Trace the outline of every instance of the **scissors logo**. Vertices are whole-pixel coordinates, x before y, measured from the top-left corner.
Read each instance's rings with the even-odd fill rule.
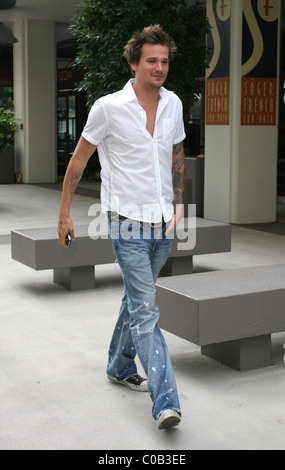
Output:
[[[257,65],[260,61],[263,55],[264,51],[264,40],[256,17],[253,8],[252,4],[252,0],[243,0],[243,9],[244,13],[253,41],[253,49],[251,57],[242,65],[242,76],[249,74]],[[278,0],[257,0],[257,6],[258,12],[261,17],[264,21],[271,22],[277,20],[278,16]]]

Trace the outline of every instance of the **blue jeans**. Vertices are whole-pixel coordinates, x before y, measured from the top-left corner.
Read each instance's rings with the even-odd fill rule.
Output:
[[[153,403],[152,412],[154,419],[158,418],[161,412],[167,409],[172,409],[180,412],[180,407],[174,375],[166,343],[158,325],[159,310],[156,304],[156,290],[155,283],[160,270],[167,260],[171,245],[171,239],[167,239],[164,234],[165,230],[165,224],[158,228],[151,228],[149,224],[129,222],[114,222],[110,223],[113,248],[122,273],[125,289],[118,320],[116,324],[110,346],[107,370],[108,374],[119,379],[126,379],[137,373],[137,369],[134,359],[138,355],[148,379],[148,390]]]

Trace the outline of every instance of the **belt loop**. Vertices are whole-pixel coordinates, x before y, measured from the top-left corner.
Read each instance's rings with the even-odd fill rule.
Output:
[[[153,228],[158,228],[162,227],[163,223],[163,220],[160,221],[162,222],[154,223],[150,223],[150,227]]]

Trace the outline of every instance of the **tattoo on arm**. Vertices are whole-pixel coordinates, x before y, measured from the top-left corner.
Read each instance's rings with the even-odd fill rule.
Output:
[[[80,180],[81,180],[84,170],[84,169],[77,171],[73,173],[70,181],[69,190],[71,196],[73,196],[78,185]]]
[[[176,154],[177,155],[183,146],[183,142],[179,142],[181,143],[175,144],[173,146],[173,150],[174,154]]]
[[[175,206],[178,204],[183,204],[184,196],[185,174],[185,160],[183,142],[174,145],[173,148],[173,182],[174,198],[174,202]]]

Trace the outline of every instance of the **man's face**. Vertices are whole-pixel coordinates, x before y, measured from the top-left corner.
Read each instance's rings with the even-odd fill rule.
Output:
[[[145,43],[142,48],[142,54],[140,60],[138,64],[130,64],[135,72],[135,80],[146,87],[156,88],[160,88],[164,83],[167,77],[169,69],[169,51],[168,47],[158,44],[153,44]]]

